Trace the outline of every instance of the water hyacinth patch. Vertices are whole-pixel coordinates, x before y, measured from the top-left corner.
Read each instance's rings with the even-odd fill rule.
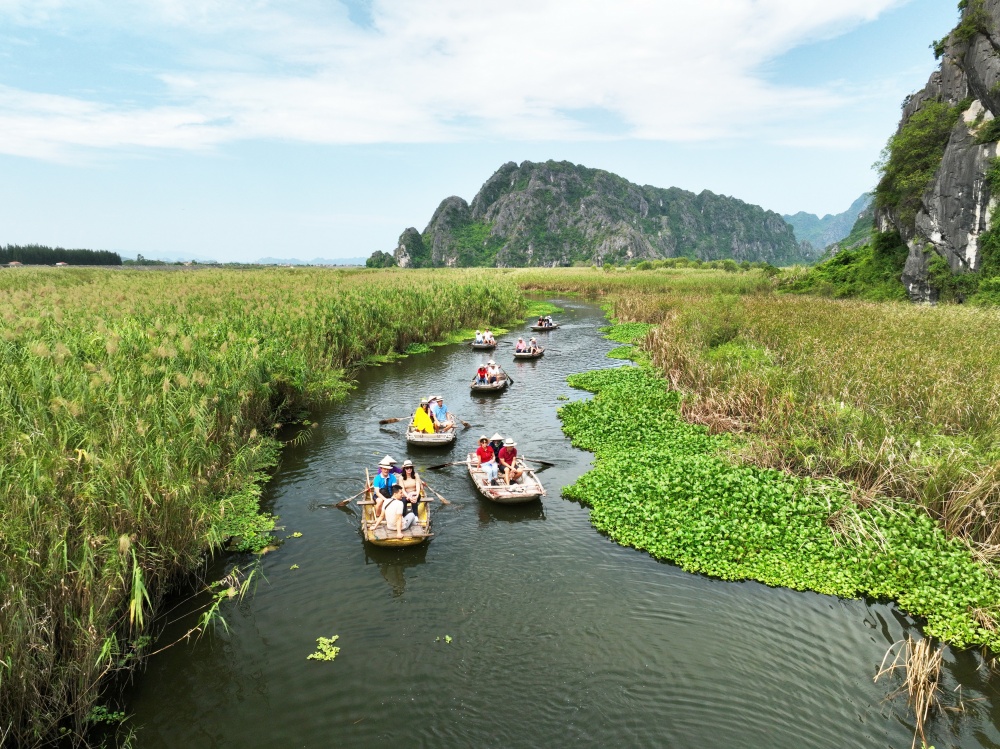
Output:
[[[679,417],[679,396],[649,367],[624,367],[572,376],[569,384],[596,393],[593,399],[568,403],[559,410],[565,430],[577,447],[596,453],[596,467],[562,492],[564,496],[590,506],[592,524],[615,541],[647,552],[657,559],[673,562],[685,570],[730,580],[753,579],[767,584],[846,597],[868,596],[897,601],[903,610],[926,619],[925,632],[957,646],[986,645],[994,649],[1000,644],[991,624],[1000,596],[1000,583],[975,561],[963,542],[951,538],[924,512],[909,506],[884,503],[863,511],[852,505],[846,485],[796,477],[770,469],[731,465],[723,456],[732,438],[710,434],[705,428],[687,423]]]

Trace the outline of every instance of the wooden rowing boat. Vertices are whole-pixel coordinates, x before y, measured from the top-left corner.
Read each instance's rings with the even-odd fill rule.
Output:
[[[454,428],[450,430],[442,432],[436,432],[430,434],[416,430],[411,423],[408,427],[406,433],[406,440],[408,444],[423,447],[438,447],[449,446],[455,442],[457,434]],[[454,425],[457,421],[450,412],[448,416]]]
[[[550,326],[546,326],[532,325],[530,327],[532,331],[537,332],[543,332],[553,330],[561,327],[561,324],[557,323]]]
[[[497,347],[497,343],[474,343],[474,342],[470,344],[471,348],[475,350],[492,351]]]
[[[535,352],[517,352],[515,351],[513,355],[515,359],[534,359],[541,358],[544,353],[544,348],[537,348]]]
[[[487,481],[485,472],[480,467],[475,453],[469,453],[467,457],[467,465],[470,476],[478,491],[486,498],[499,504],[518,504],[538,500],[547,493],[532,470],[527,469],[520,457],[516,459],[518,467],[524,471],[521,477],[514,484],[503,484],[501,479],[500,485],[490,485]]]
[[[401,536],[397,537],[394,529],[387,529],[384,518],[375,529],[371,527],[376,518],[374,492],[370,485],[365,494],[365,499],[358,503],[362,508],[362,530],[365,541],[377,546],[390,547],[405,547],[424,543],[434,536],[431,532],[430,503],[424,500],[425,493],[421,485],[421,500],[417,505],[418,522],[413,523],[409,528],[402,530]]]
[[[509,380],[505,372],[501,371],[497,382],[482,384],[478,382],[478,378],[474,378],[470,384],[470,388],[472,392],[502,392],[509,384]]]

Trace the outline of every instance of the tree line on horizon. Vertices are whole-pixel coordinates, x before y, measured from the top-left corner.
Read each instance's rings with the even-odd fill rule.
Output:
[[[36,244],[22,245],[13,245],[0,246],[0,264],[7,264],[15,261],[27,265],[53,265],[60,262],[64,262],[73,265],[122,265],[122,259],[116,251],[100,250],[55,248]]]

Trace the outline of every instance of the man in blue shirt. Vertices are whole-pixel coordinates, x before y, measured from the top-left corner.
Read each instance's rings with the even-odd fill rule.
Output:
[[[374,497],[376,504],[375,510],[377,514],[381,509],[383,501],[391,496],[393,487],[399,484],[398,476],[392,471],[396,461],[387,454],[378,465],[379,471],[372,481],[372,485],[374,489]]]
[[[431,396],[429,400],[432,414],[435,421],[435,430],[439,432],[449,431],[454,429],[454,423],[450,420],[447,408],[443,403],[442,395]]]

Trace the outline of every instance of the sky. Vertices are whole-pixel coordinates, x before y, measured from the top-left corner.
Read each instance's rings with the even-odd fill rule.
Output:
[[[725,194],[783,213],[840,213],[876,182],[872,166],[898,122],[902,99],[922,87],[937,64],[928,45],[951,30],[958,18],[953,0],[512,0],[492,4],[446,0],[0,0],[0,245],[28,243],[224,261],[365,257],[375,250],[392,251],[403,228],[424,229],[438,203],[448,195],[471,197],[504,162],[562,160],[609,170],[637,183]]]

